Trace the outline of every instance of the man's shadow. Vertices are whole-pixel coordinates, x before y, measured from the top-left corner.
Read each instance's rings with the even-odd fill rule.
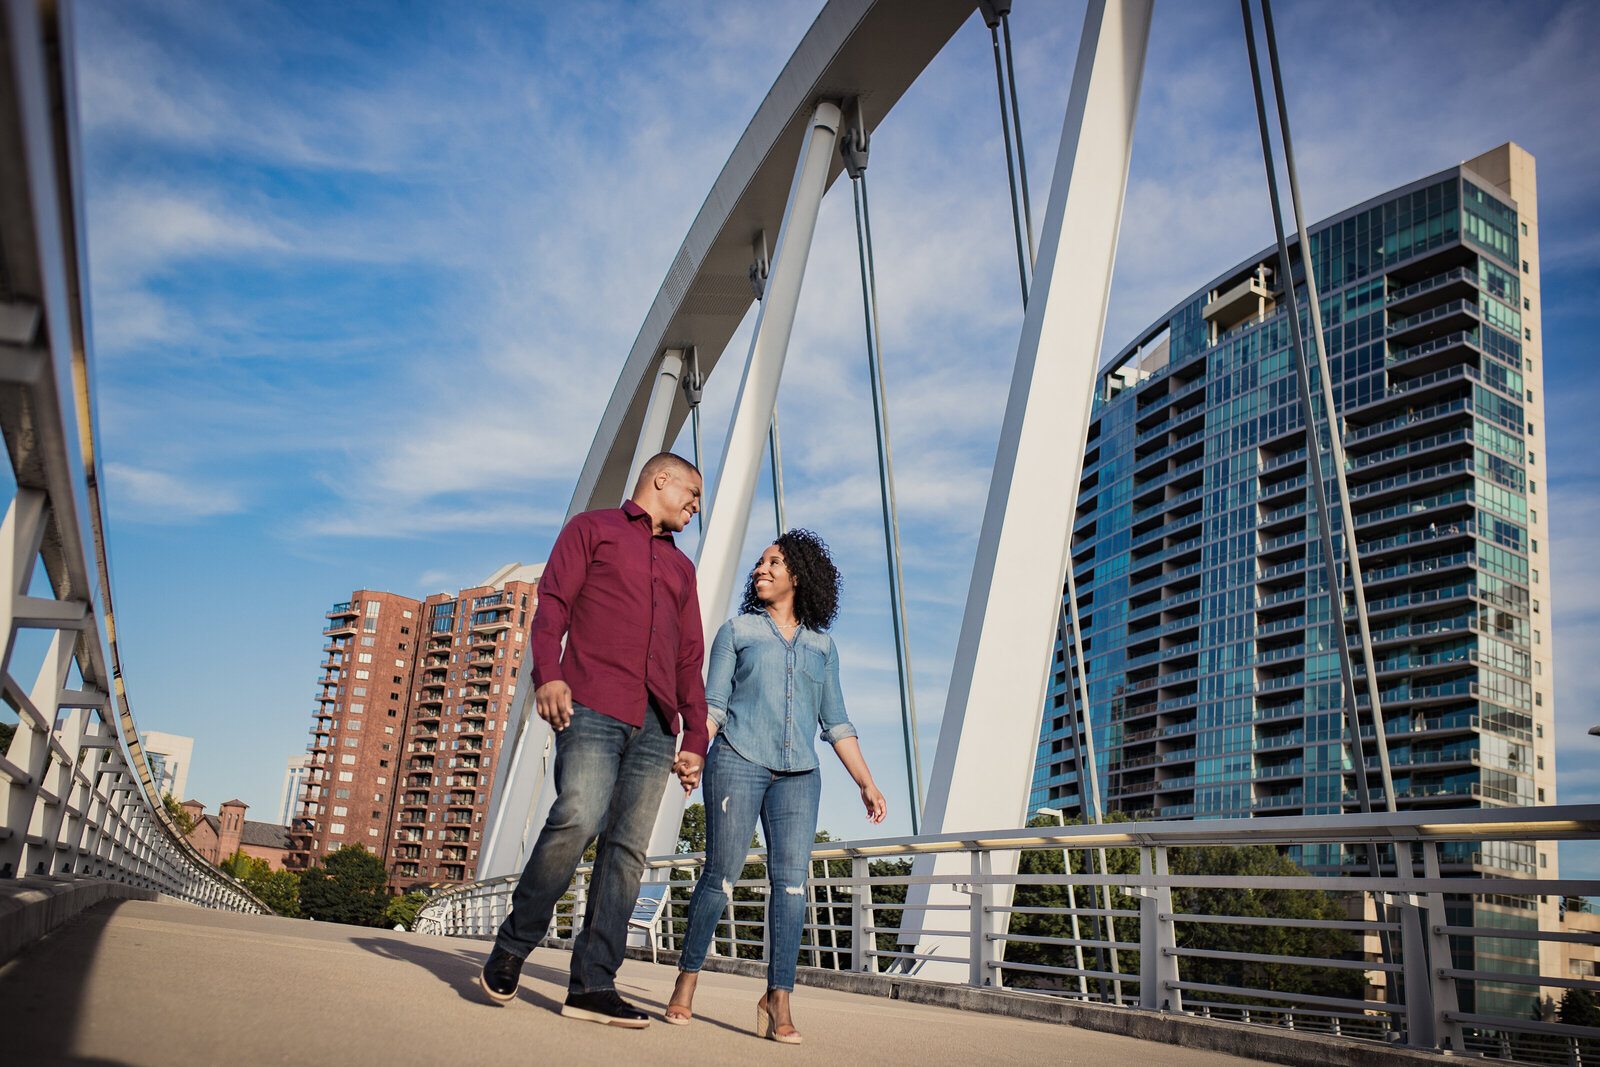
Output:
[[[455,991],[462,1000],[488,1007],[498,1007],[489,1002],[478,981],[489,941],[471,941],[472,947],[439,949],[399,938],[356,937],[351,943],[376,955],[421,967]],[[525,961],[522,971],[523,978],[531,977],[564,990],[569,979],[566,970]],[[553,997],[524,985],[519,988],[517,998],[559,1014],[565,996]],[[646,995],[636,987],[627,991],[632,1000],[655,1008],[653,1022],[659,1022],[667,1003]],[[717,1027],[734,1033],[749,1033],[749,1029],[695,1013],[694,1024]]]
[[[461,999],[488,1007],[499,1006],[491,1003],[479,984],[479,978],[489,942],[469,942],[473,947],[439,949],[400,938],[352,938],[352,944],[380,956],[420,967],[454,990]],[[530,977],[565,988],[568,978],[566,971],[530,962],[523,965],[523,978]],[[518,998],[559,1013],[562,1002],[524,985],[518,990]]]

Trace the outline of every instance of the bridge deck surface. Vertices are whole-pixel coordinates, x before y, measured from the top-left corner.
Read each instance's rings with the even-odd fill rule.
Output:
[[[125,901],[100,904],[0,967],[0,999],[9,1063],[125,1065],[458,1063],[473,1067],[501,1064],[654,1062],[736,1065],[777,1056],[796,1063],[971,1064],[1005,1061],[1062,1064],[1140,1063],[1221,1067],[1259,1062],[1062,1026],[805,987],[795,994],[796,1018],[806,1037],[802,1047],[782,1047],[753,1038],[750,1029],[761,980],[708,971],[701,977],[696,1023],[679,1028],[656,1021],[645,1031],[627,1031],[561,1018],[557,1013],[565,990],[567,954],[542,948],[528,961],[519,998],[505,1007],[489,1004],[475,983],[488,944],[388,931],[210,911],[178,903]],[[664,1008],[675,971],[629,959],[619,975],[619,990],[648,1011]]]

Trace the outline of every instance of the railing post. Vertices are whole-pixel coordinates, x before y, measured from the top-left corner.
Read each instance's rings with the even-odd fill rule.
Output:
[[[1456,980],[1441,973],[1454,966],[1449,936],[1440,931],[1448,924],[1443,893],[1431,893],[1424,896],[1425,906],[1422,917],[1426,932],[1429,965],[1428,974],[1433,1013],[1433,1039],[1436,1047],[1456,1053],[1464,1051],[1463,1035],[1460,1024],[1446,1016],[1459,1010]],[[1438,841],[1427,841],[1422,844],[1424,876],[1429,879],[1440,879]]]
[[[874,936],[871,918],[871,885],[866,881],[870,876],[869,860],[858,856],[851,859],[851,885],[852,969],[859,972],[872,972],[876,970],[875,958],[868,954],[873,946],[868,941]]]
[[[1425,912],[1415,901],[1414,897],[1406,896],[1398,906],[1401,929],[1402,958],[1404,963],[1403,978],[1406,999],[1407,1045],[1413,1048],[1433,1049],[1438,1047],[1435,1011],[1431,978],[1437,968],[1449,965],[1429,962],[1428,939],[1424,931]]]
[[[1179,977],[1176,951],[1175,926],[1171,919],[1171,892],[1169,886],[1140,886],[1140,1006],[1147,1010],[1182,1011],[1181,993],[1176,987]],[[1165,876],[1168,872],[1166,846],[1145,846],[1140,849],[1140,873],[1149,876]]]
[[[977,988],[993,985],[993,975],[1003,952],[1000,940],[990,937],[991,911],[995,899],[994,886],[986,881],[993,873],[992,853],[986,850],[973,849],[970,866],[973,881],[967,888],[969,899],[969,984]]]

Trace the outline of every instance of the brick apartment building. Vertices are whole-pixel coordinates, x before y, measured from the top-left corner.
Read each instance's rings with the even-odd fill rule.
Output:
[[[520,678],[542,565],[511,564],[479,585],[417,599],[359,589],[328,613],[326,659],[320,663],[308,779],[302,788],[292,829],[297,844],[289,865],[301,869],[345,844],[362,844],[385,860],[394,890],[471,880],[474,873],[497,752]]]
[[[311,762],[290,829],[293,845],[286,862],[290,869],[304,870],[316,859],[347,844],[360,844],[383,857],[405,732],[407,705],[420,639],[422,601],[389,593],[360,589],[326,613],[324,659],[319,664],[309,753]]]

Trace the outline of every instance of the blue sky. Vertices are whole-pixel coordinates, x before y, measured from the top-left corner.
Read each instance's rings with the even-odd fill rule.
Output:
[[[189,792],[211,807],[237,794],[258,818],[275,818],[284,762],[306,744],[324,611],[358,586],[419,595],[475,583],[505,562],[544,558],[622,361],[689,224],[734,143],[820,3],[387,4],[84,0],[78,18],[93,318],[114,584],[128,691],[140,726],[196,738]],[[1593,115],[1600,77],[1585,48],[1600,38],[1600,9],[1579,3],[1280,3],[1276,11],[1306,208],[1315,219],[1514,139],[1539,159],[1561,800],[1600,801],[1600,741],[1583,733],[1600,715],[1600,479],[1582,459],[1600,380],[1589,368],[1600,270],[1600,140]],[[878,129],[869,172],[922,748],[930,764],[1021,318],[988,33],[972,18]],[[1106,338],[1115,349],[1182,296],[1272,240],[1237,5],[1212,0],[1157,8]],[[848,580],[840,638],[846,696],[892,810],[883,832],[909,831],[850,200],[841,185],[824,201],[780,400],[788,516],[832,542]],[[1079,5],[1019,3],[1015,15],[1017,72],[1037,213],[1042,215],[1082,15]],[[829,765],[821,825],[840,837],[868,834],[846,776]],[[705,393],[707,468],[714,471],[737,379],[725,371]],[[1567,850],[1564,874],[1600,876],[1600,860]],[[770,535],[770,505],[758,500],[748,556]],[[729,348],[743,357],[749,320]]]

